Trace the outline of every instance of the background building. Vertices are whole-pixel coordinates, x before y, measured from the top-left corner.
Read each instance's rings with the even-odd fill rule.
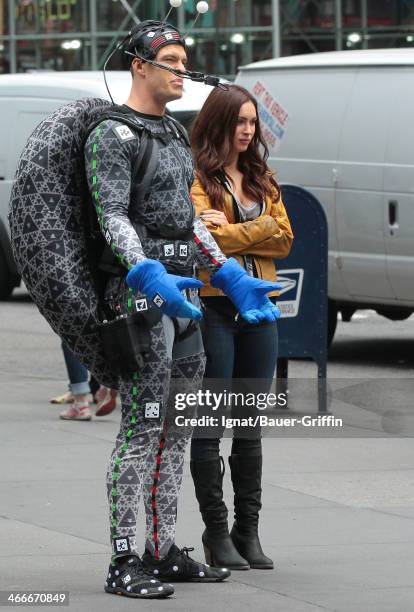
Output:
[[[238,65],[275,56],[343,49],[412,46],[414,42],[414,0],[210,0],[210,11],[199,20],[189,34],[190,57],[192,68],[229,77],[234,77]],[[124,0],[0,0],[0,72],[19,72],[36,69],[55,70],[100,69],[110,49],[130,28],[133,23],[124,6]],[[139,18],[161,18],[166,15],[168,0],[127,0]],[[181,8],[172,12],[171,20],[183,29],[191,28],[195,15],[196,0],[184,0]],[[122,57],[118,54],[111,63],[111,68],[122,68]]]

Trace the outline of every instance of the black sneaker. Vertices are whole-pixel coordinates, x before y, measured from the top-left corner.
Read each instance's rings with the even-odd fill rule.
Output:
[[[139,556],[135,554],[129,554],[116,557],[110,564],[104,590],[109,593],[136,598],[166,598],[174,593],[173,585],[163,584],[158,580],[145,568]]]
[[[173,581],[198,582],[216,582],[221,581],[229,577],[231,573],[227,568],[217,568],[197,562],[190,557],[188,553],[194,550],[194,548],[185,548],[180,549],[173,543],[166,557],[158,561],[146,550],[142,558],[142,562],[148,571],[162,582]]]

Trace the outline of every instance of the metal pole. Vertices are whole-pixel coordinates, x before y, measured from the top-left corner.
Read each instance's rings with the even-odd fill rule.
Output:
[[[361,11],[362,33],[362,48],[367,50],[368,46],[367,33],[368,21],[368,17],[367,0],[361,0]]]
[[[335,0],[335,22],[336,44],[336,50],[338,51],[342,50],[343,46],[342,18],[342,0]]]
[[[8,0],[8,6],[9,28],[10,41],[9,48],[9,57],[10,73],[16,73],[17,71],[16,42],[16,33],[15,10],[15,5],[14,0]]]
[[[180,32],[182,32],[186,31],[185,16],[185,7],[183,3],[178,9],[178,28]]]
[[[273,34],[273,57],[280,57],[281,53],[281,39],[280,16],[280,4],[279,0],[272,0],[272,12]]]
[[[98,70],[98,64],[97,41],[97,19],[96,0],[90,0],[89,6],[90,8],[90,22],[91,44],[91,70]]]

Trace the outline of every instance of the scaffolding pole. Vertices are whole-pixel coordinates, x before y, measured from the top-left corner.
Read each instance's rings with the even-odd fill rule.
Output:
[[[9,64],[11,73],[16,73],[17,71],[16,43],[16,30],[15,9],[15,5],[14,0],[8,0],[8,9],[9,31],[10,38],[9,41]]]
[[[361,11],[362,33],[362,48],[367,50],[368,46],[368,39],[367,35],[368,25],[368,15],[367,0],[361,0]]]
[[[336,50],[338,51],[342,50],[343,46],[342,18],[342,0],[335,0],[335,30]]]
[[[280,57],[281,53],[281,41],[280,18],[280,4],[279,0],[272,0],[272,11],[273,33],[272,39],[273,41],[273,57]]]

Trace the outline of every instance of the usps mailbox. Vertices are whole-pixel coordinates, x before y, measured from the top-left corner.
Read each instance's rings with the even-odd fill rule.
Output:
[[[328,241],[326,216],[320,202],[310,193],[301,187],[290,185],[282,185],[282,197],[293,229],[294,239],[290,254],[286,259],[277,261],[278,280],[282,285],[281,294],[277,301],[282,314],[278,322],[279,342],[279,351],[277,377],[288,385],[288,359],[293,358],[311,358],[316,362],[318,369],[318,412],[327,412],[326,389],[327,357],[327,267]]]

